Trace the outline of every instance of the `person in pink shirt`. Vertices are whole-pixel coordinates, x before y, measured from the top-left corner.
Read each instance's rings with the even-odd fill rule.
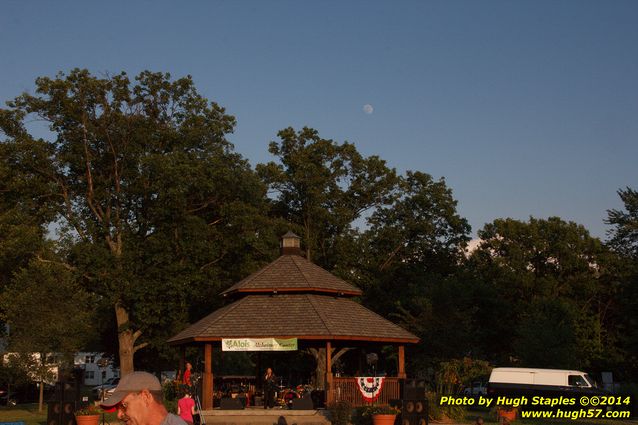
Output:
[[[195,402],[191,395],[190,390],[184,388],[184,393],[183,397],[178,400],[177,408],[177,412],[180,417],[189,424],[194,424],[193,416],[195,413]]]

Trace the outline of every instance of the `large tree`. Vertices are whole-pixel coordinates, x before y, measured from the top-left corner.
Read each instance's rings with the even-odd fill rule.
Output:
[[[627,373],[626,380],[638,378],[638,233],[638,191],[628,187],[623,190],[619,190],[618,194],[624,204],[624,210],[612,209],[608,211],[608,216],[605,222],[613,226],[608,233],[610,237],[608,244],[613,250],[621,255],[623,266],[623,273],[621,286],[619,316],[623,318],[618,327],[619,333],[622,337],[618,341],[625,353],[625,368]]]
[[[366,301],[373,309],[386,313],[393,310],[392,305],[383,294],[390,294],[390,300],[401,303],[403,308],[413,309],[409,306],[414,302],[414,311],[423,311],[415,305],[423,303],[420,297],[428,287],[429,282],[439,282],[455,273],[463,255],[463,249],[469,238],[470,227],[466,220],[458,215],[452,192],[443,179],[436,180],[426,173],[409,171],[400,180],[398,196],[391,205],[376,210],[368,219],[369,227],[360,239],[361,269],[359,285],[366,289]]]
[[[468,337],[471,316],[468,312],[472,307],[470,294],[456,277],[463,254],[463,249],[469,238],[470,227],[466,220],[459,215],[456,209],[457,203],[444,179],[435,179],[427,173],[409,170],[400,180],[396,198],[391,205],[375,210],[368,219],[369,227],[359,240],[359,262],[350,266],[356,269],[357,283],[365,290],[363,303],[383,315],[400,319],[403,325],[422,338],[423,343],[411,348],[410,359],[414,364],[424,368],[450,356],[463,356],[469,344]]]
[[[511,219],[498,219],[486,225],[478,234],[482,241],[470,258],[470,266],[476,273],[477,279],[492,287],[498,302],[489,309],[481,308],[480,314],[491,317],[491,324],[484,331],[484,343],[490,345],[497,360],[506,361],[512,355],[531,366],[548,366],[551,357],[555,367],[602,367],[618,359],[615,343],[617,337],[615,312],[619,287],[615,258],[597,238],[591,237],[583,226],[554,217],[546,219],[532,218],[527,222]],[[560,335],[571,335],[563,342],[572,349],[554,349],[548,344],[546,353],[534,353],[529,348],[541,341],[552,341]]]
[[[273,239],[261,218],[265,200],[265,189],[242,157],[234,152],[225,135],[233,130],[236,121],[223,108],[198,94],[190,77],[172,80],[170,75],[144,71],[132,82],[125,73],[99,78],[77,68],[67,75],[37,79],[35,95],[23,93],[0,111],[0,129],[5,136],[2,142],[2,162],[16,177],[15,184],[32,185],[31,204],[43,204],[55,214],[55,224],[64,235],[68,266],[80,269],[87,288],[113,308],[117,330],[120,364],[123,375],[133,371],[133,354],[153,340],[152,335],[167,335],[188,320],[189,309],[202,309],[200,301],[255,268],[257,261],[270,258]],[[34,120],[48,125],[47,129],[31,125]],[[151,339],[140,339],[144,330]]]
[[[278,133],[280,141],[270,143],[269,152],[277,157],[279,161],[257,165],[257,171],[275,195],[273,213],[291,222],[301,232],[307,258],[331,270],[336,264],[339,243],[350,238],[353,224],[368,210],[388,203],[392,200],[397,179],[395,171],[387,167],[384,161],[377,156],[363,157],[352,143],[345,142],[340,144],[332,140],[321,138],[316,130],[304,127],[300,132],[288,127]]]
[[[30,376],[35,377],[40,384],[39,407],[42,411],[44,382],[51,380],[50,364],[46,361],[52,354],[61,355],[65,365],[72,364],[70,360],[75,352],[80,351],[95,336],[92,324],[95,323],[90,296],[78,283],[75,273],[51,258],[41,258],[33,261],[26,267],[17,272],[12,280],[5,288],[0,298],[0,304],[10,330],[8,337],[8,349],[26,361]]]

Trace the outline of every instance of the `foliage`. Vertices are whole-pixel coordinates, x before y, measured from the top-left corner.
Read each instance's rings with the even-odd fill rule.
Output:
[[[577,325],[578,321],[578,313],[571,304],[565,300],[557,299],[544,299],[534,301],[527,312],[521,317],[521,321],[518,326],[518,334],[513,346],[515,351],[522,362],[527,365],[533,365],[537,367],[574,369],[580,366],[581,355],[582,351],[579,346]]]
[[[636,312],[638,308],[638,192],[628,187],[624,190],[619,190],[618,193],[624,205],[624,211],[613,209],[608,211],[608,217],[605,223],[615,226],[608,233],[610,237],[608,243],[611,248],[622,256],[623,263],[619,270],[621,285],[619,292],[619,305],[615,310],[620,318],[618,322],[618,332],[621,337],[617,342],[623,352],[623,362],[622,369],[625,374],[633,377],[634,381],[638,378],[638,316]]]
[[[362,407],[358,407],[354,412],[352,419],[352,423],[356,425],[372,425],[372,416],[378,414],[385,414],[396,415],[400,414],[400,409],[388,405],[370,404]]]
[[[466,309],[473,309],[472,296],[464,282],[454,278],[460,271],[462,250],[469,237],[470,228],[466,220],[458,215],[452,192],[443,179],[436,180],[426,173],[409,171],[400,180],[393,203],[386,208],[379,208],[372,213],[369,219],[370,227],[358,240],[356,272],[352,277],[364,291],[363,303],[373,310],[400,323],[422,339],[422,343],[410,349],[408,360],[413,370],[417,364],[420,371],[433,366],[445,356],[462,356],[467,350],[471,316]]]
[[[361,411],[362,416],[367,417],[379,414],[393,414],[395,415],[400,413],[400,409],[386,404],[372,404],[363,407],[362,412]]]
[[[178,385],[176,382],[172,381],[166,381],[162,384],[163,396],[163,397],[165,401],[169,401],[176,400],[178,397]]]
[[[483,243],[466,259],[463,251],[471,233],[468,222],[457,213],[457,202],[446,182],[421,171],[408,171],[401,177],[378,156],[364,157],[352,143],[323,139],[315,129],[283,129],[268,149],[276,160],[253,168],[226,139],[236,122],[222,107],[201,97],[190,77],[173,79],[167,74],[144,71],[132,80],[125,73],[100,78],[78,69],[52,78],[38,78],[34,93],[20,95],[0,111],[0,260],[1,320],[12,321],[10,343],[19,350],[69,351],[80,345],[99,345],[80,337],[99,334],[105,351],[120,351],[122,373],[132,370],[134,353],[137,368],[159,371],[175,367],[177,352],[165,344],[166,338],[225,303],[217,294],[276,257],[278,236],[291,229],[301,235],[308,258],[366,291],[360,301],[385,317],[398,322],[421,338],[421,344],[407,347],[408,371],[431,375],[443,360],[465,381],[452,359],[468,357],[498,364],[584,368],[591,372],[610,370],[624,378],[638,377],[638,264],[636,260],[638,193],[629,187],[618,192],[625,209],[608,211],[607,223],[613,226],[607,246],[589,234],[583,226],[554,217],[524,221],[500,218],[478,231]],[[37,120],[49,128],[44,134],[32,123]],[[325,356],[325,350],[315,350],[317,360]],[[67,335],[59,335],[64,317]],[[55,231],[55,241],[46,240]],[[101,320],[92,320],[92,310]]]
[[[72,272],[56,263],[46,263],[34,260],[28,266],[17,273],[0,297],[0,302],[10,328],[9,349],[22,353],[53,353],[72,354],[85,346],[91,335],[93,317],[91,313],[91,298],[79,284]]]
[[[429,400],[428,409],[429,418],[438,421],[446,421],[450,419],[459,420],[465,417],[467,410],[465,406],[461,405],[448,405],[450,404],[441,405],[440,400],[441,394],[431,392],[427,392],[427,399]]]
[[[408,171],[406,176],[401,178],[397,199],[390,207],[377,209],[369,219],[370,229],[367,235],[372,247],[371,250],[380,271],[409,266],[418,267],[428,273],[435,272],[444,276],[461,259],[462,249],[469,238],[470,227],[466,220],[456,213],[456,202],[452,196],[452,192],[443,179],[436,181],[426,173]]]
[[[5,319],[9,326],[8,348],[12,353],[12,363],[18,364],[36,381],[41,383],[53,381],[51,365],[70,364],[72,353],[82,350],[90,340],[93,334],[93,318],[90,297],[78,283],[75,275],[68,269],[54,262],[45,262],[33,259],[26,267],[15,273],[13,279],[0,295],[0,306],[6,315]],[[43,407],[43,393],[40,393],[40,406]]]
[[[278,158],[278,163],[257,164],[256,170],[269,188],[277,193],[273,210],[275,214],[296,225],[300,232],[306,249],[306,258],[331,270],[338,261],[337,255],[342,238],[348,238],[351,225],[369,209],[387,204],[391,201],[396,182],[396,174],[378,156],[363,157],[352,144],[345,142],[341,144],[320,137],[316,130],[305,127],[297,132],[292,128],[286,128],[278,133],[281,142],[270,142],[269,152]]]
[[[352,407],[350,403],[346,401],[342,400],[331,403],[328,407],[330,414],[330,420],[333,425],[349,425],[352,414]]]
[[[584,227],[555,217],[544,220],[532,218],[527,222],[510,219],[500,219],[488,224],[479,232],[482,242],[472,255],[468,264],[475,274],[475,280],[484,282],[499,299],[495,305],[497,316],[492,318],[493,326],[482,335],[486,344],[492,347],[494,354],[493,360],[502,364],[512,358],[522,359],[521,365],[538,366],[542,364],[560,367],[600,368],[609,359],[619,357],[614,341],[617,317],[609,313],[616,299],[619,288],[616,269],[617,263],[614,256],[598,239],[591,237]],[[569,345],[559,347],[552,338],[569,337],[561,343]],[[540,344],[547,344],[543,353],[539,353]],[[479,314],[491,314],[484,310]]]
[[[5,182],[7,193],[17,194],[26,189],[20,198],[22,209],[46,224],[55,222],[61,233],[61,241],[66,247],[65,263],[82,277],[82,283],[116,314],[113,324],[118,337],[122,374],[133,370],[133,353],[150,344],[152,356],[167,359],[172,356],[163,342],[191,320],[189,313],[198,318],[202,316],[202,302],[272,258],[277,243],[265,214],[265,189],[244,159],[234,151],[224,136],[233,130],[235,120],[221,107],[198,94],[190,77],[172,80],[169,74],[141,72],[133,83],[125,73],[99,78],[77,68],[66,75],[36,79],[36,95],[24,94],[8,103],[8,109],[0,109],[0,129],[5,137],[0,146],[2,161],[0,172],[14,176]],[[34,116],[49,126],[50,138],[36,138],[27,124]]]
[[[625,211],[614,209],[607,210],[608,217],[604,222],[615,227],[608,232],[611,237],[609,243],[613,248],[620,252],[638,259],[638,191],[628,187],[617,192],[624,205]]]
[[[97,406],[93,404],[89,404],[75,411],[75,416],[86,416],[99,415],[103,413],[103,410]]]
[[[403,284],[409,288],[399,287],[399,291],[410,292],[411,287],[416,287],[411,300],[406,300],[401,296],[401,301],[394,314],[406,328],[422,338],[423,343],[410,348],[409,365],[416,370],[434,369],[445,359],[462,357],[480,350],[476,335],[475,315],[478,308],[475,288],[457,276],[439,280],[425,279],[416,277]]]
[[[489,375],[491,371],[491,366],[485,361],[466,357],[462,359],[455,359],[445,362],[441,362],[436,374],[436,386],[437,394],[447,395],[451,395],[459,393],[463,385],[479,379],[483,379]]]

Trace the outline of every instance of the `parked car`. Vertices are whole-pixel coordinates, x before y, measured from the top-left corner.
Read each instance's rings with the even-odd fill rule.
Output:
[[[18,403],[17,402],[13,396],[9,397],[9,393],[7,389],[8,388],[0,388],[0,405],[7,406],[14,406]]]
[[[106,380],[103,384],[99,385],[92,388],[92,393],[95,399],[102,399],[102,393],[104,393],[104,398],[106,398],[113,392],[115,388],[118,384],[120,379],[119,377],[114,377]]]
[[[487,383],[483,382],[472,382],[471,385],[463,389],[463,395],[470,396],[479,396],[486,395],[487,393]]]

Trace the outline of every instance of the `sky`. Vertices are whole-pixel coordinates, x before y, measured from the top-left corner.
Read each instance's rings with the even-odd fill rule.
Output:
[[[35,79],[80,67],[100,76],[126,71],[131,77],[144,70],[167,72],[176,78],[191,74],[200,93],[236,117],[238,126],[228,138],[252,166],[276,159],[266,150],[282,128],[314,127],[322,138],[352,142],[364,156],[377,155],[402,174],[411,169],[444,179],[458,202],[458,211],[472,226],[473,234],[497,218],[529,219],[555,216],[584,225],[595,236],[606,240],[606,210],[624,208],[616,191],[626,187],[638,188],[638,1],[537,0],[345,1],[341,0],[127,1],[108,2],[4,0],[0,2],[0,100],[2,104],[25,91],[33,93]]]

